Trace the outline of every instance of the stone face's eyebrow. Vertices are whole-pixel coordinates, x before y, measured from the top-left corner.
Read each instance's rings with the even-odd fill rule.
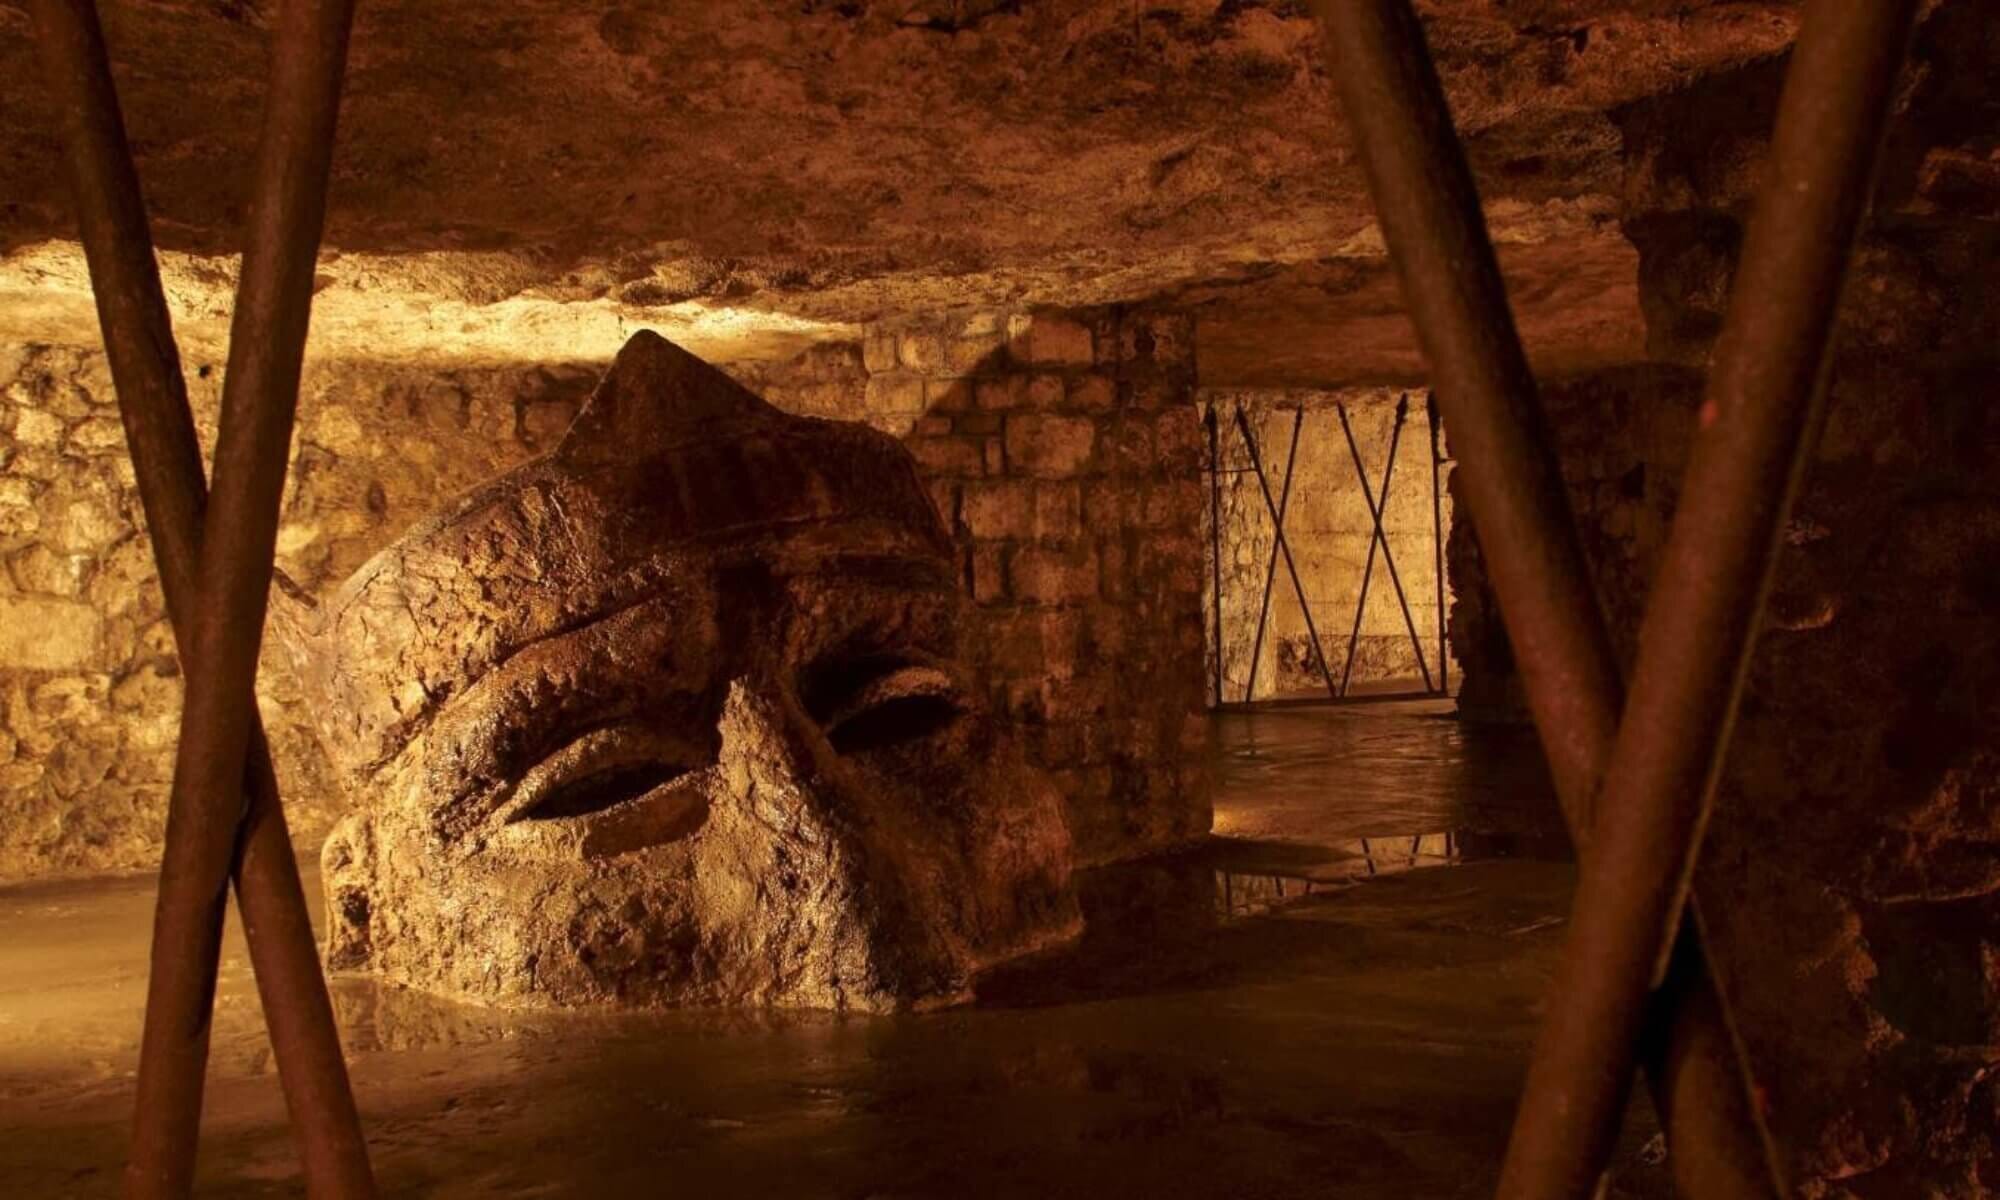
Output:
[[[462,691],[439,704],[421,738],[426,792],[437,800],[434,822],[447,835],[484,816],[526,770],[576,737],[617,721],[643,715],[648,722],[671,722],[678,711],[690,722],[699,721],[721,664],[713,629],[680,620],[663,598],[654,597],[576,628],[551,633],[489,668]]]
[[[519,557],[502,545],[491,563],[441,562],[441,547],[405,547],[394,569],[381,571],[332,615],[331,635],[306,664],[313,685],[330,702],[321,718],[329,748],[349,775],[362,776],[380,767],[423,731],[444,704],[514,657],[543,642],[582,630],[638,605],[659,602],[681,614],[680,621],[712,621],[713,601],[704,562],[679,552],[642,556],[596,571],[602,559],[553,564],[546,570],[525,574],[513,567]],[[501,524],[493,535],[501,539],[517,531]]]
[[[346,773],[357,780],[383,765],[430,723],[438,705],[523,649],[655,595],[678,594],[694,611],[715,601],[695,594],[713,587],[714,569],[754,563],[778,575],[803,571],[870,578],[920,588],[952,587],[949,561],[936,551],[932,530],[878,517],[822,517],[767,526],[755,538],[733,529],[733,543],[704,536],[661,543],[657,501],[638,476],[563,482],[533,473],[512,489],[485,494],[379,556],[329,603],[328,633],[308,669],[310,686],[328,700],[321,718],[324,744]]]

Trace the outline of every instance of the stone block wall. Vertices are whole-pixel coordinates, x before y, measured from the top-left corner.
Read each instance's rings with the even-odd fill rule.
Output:
[[[1017,720],[1032,759],[1057,776],[1083,857],[1102,858],[1182,841],[1207,832],[1210,814],[1198,747],[1205,743],[1202,607],[1205,433],[1195,401],[1192,323],[1184,314],[1108,309],[1062,313],[959,313],[874,325],[864,340],[869,418],[903,434],[962,548],[966,586],[974,604],[972,631],[997,704]]]
[[[156,863],[178,730],[181,680],[110,381],[102,353],[67,347],[0,348],[0,880],[148,867]],[[569,422],[597,373],[587,368],[416,373],[348,364],[311,367],[304,383],[278,542],[278,568],[312,594],[335,587],[375,550],[443,499],[548,448]],[[340,806],[281,654],[267,654],[258,689],[295,832],[303,848],[315,847]],[[188,363],[191,399],[204,443],[212,443],[222,380],[220,367]]]
[[[1077,832],[1091,854],[1161,844],[1208,828],[1204,795],[1180,750],[1199,707],[1200,445],[1192,400],[1192,344],[1185,318],[1097,312],[1075,320],[1003,312],[878,327],[865,344],[824,344],[786,363],[732,365],[729,370],[780,407],[807,415],[866,420],[906,437],[966,549],[966,585],[976,604],[973,638],[987,649],[1000,703],[1023,722],[1030,750],[1073,795]],[[152,867],[157,858],[178,727],[181,683],[104,356],[78,347],[0,347],[0,880]],[[430,371],[342,362],[308,365],[278,541],[278,568],[309,595],[336,588],[365,559],[446,499],[552,447],[601,372],[596,365]],[[282,654],[271,653],[259,678],[260,699],[299,844],[311,854],[341,807]],[[211,444],[221,385],[220,365],[186,364],[200,435]]]
[[[1434,514],[1430,430],[1423,392],[1372,388],[1337,391],[1205,389],[1201,404],[1216,411],[1220,460],[1222,638],[1225,701],[1325,694],[1326,685],[1311,637],[1315,631],[1335,681],[1342,675],[1351,639],[1354,645],[1353,683],[1420,689],[1425,669],[1439,678],[1439,584],[1434,521],[1451,529],[1451,498],[1442,494]],[[1285,535],[1307,599],[1303,608],[1282,557],[1269,575],[1275,544],[1270,508],[1235,418],[1239,405],[1255,437],[1272,503],[1283,499],[1295,414],[1302,414],[1285,521]],[[1380,549],[1367,569],[1374,528],[1337,408],[1343,406],[1368,478],[1368,490],[1378,500],[1393,438],[1396,452],[1383,528],[1410,608],[1408,624]],[[1213,564],[1204,566],[1210,667],[1214,671]],[[1261,647],[1256,632],[1268,578],[1270,600]],[[1410,401],[1400,438],[1394,436],[1397,405],[1406,395]],[[1353,624],[1365,575],[1369,582],[1358,637]],[[1422,669],[1409,632],[1414,623],[1421,646]],[[1253,694],[1251,664],[1253,650],[1257,656]]]

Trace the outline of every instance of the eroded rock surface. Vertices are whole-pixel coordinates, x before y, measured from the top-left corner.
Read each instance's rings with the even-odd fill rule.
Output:
[[[609,358],[632,324],[656,325],[712,361],[783,356],[800,340],[851,337],[851,323],[959,305],[1096,305],[1201,290],[1224,318],[1257,293],[1241,328],[1205,322],[1238,370],[1210,382],[1286,386],[1399,381],[1417,361],[1308,6],[1295,0],[866,0],[676,4],[637,0],[582,9],[551,1],[386,0],[359,8],[315,314],[315,352],[349,357],[539,362]],[[1783,50],[1797,21],[1792,0],[1429,0],[1422,13],[1531,329],[1536,350],[1569,365],[1637,337],[1628,248],[1615,229],[1620,136],[1611,109]],[[168,285],[184,336],[222,340],[264,80],[269,0],[123,0],[102,5],[142,171],[169,260]],[[46,240],[75,238],[24,12],[0,1],[0,252],[0,317],[20,340],[93,339],[93,318],[75,253],[42,253]]]
[[[867,427],[787,416],[657,335],[640,334],[627,346],[556,451],[472,493],[382,551],[318,610],[293,610],[291,638],[328,747],[357,805],[324,850],[331,962],[430,990],[516,1004],[749,1003],[876,1009],[956,999],[983,965],[1064,939],[1075,927],[1068,834],[1050,781],[1025,766],[962,664],[952,545],[905,449]]]
[[[1940,4],[1922,27],[1840,319],[1827,423],[1789,527],[1697,881],[1712,930],[1716,971],[1731,995],[1772,1122],[1807,1197],[1986,1196],[2000,1179],[2000,1023],[2000,585],[2000,426],[1991,413],[2000,370],[2000,133],[2000,29],[1979,6]],[[1544,389],[1606,608],[1628,654],[1667,528],[1783,76],[1783,61],[1720,74],[1697,87],[1620,112],[1628,159],[1625,226],[1639,251],[1653,363]],[[1492,678],[1508,674],[1475,589],[1460,588],[1462,655],[1481,664],[1481,702],[1499,700]],[[1461,540],[1457,565],[1475,561]]]

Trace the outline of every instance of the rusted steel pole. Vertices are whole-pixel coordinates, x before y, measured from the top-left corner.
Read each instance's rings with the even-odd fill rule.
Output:
[[[183,662],[187,660],[198,587],[199,542],[206,492],[201,455],[144,209],[93,0],[33,0],[32,13],[47,81],[63,122],[66,164],[106,346],[155,558]],[[234,870],[245,935],[311,1195],[343,1198],[373,1195],[369,1166],[262,727],[253,724],[245,779],[247,817]]]
[[[192,1189],[221,916],[243,811],[245,766],[255,712],[254,683],[312,290],[353,0],[288,0],[279,11],[271,52],[271,73],[225,380],[212,498],[204,516],[186,674],[186,695],[160,880],[127,1195],[134,1198],[186,1197]],[[334,1180],[319,1179],[325,1194],[334,1194]]]
[[[1814,0],[1805,10],[1772,141],[1669,538],[1642,626],[1632,689],[1607,771],[1593,851],[1584,863],[1563,958],[1527,1081],[1499,1194],[1507,1198],[1586,1197],[1611,1149],[1632,1073],[1633,1051],[1648,993],[1662,976],[1679,923],[1787,516],[1822,414],[1828,354],[1850,253],[1870,197],[1874,166],[1920,0]]]
[[[1449,655],[1447,638],[1446,585],[1444,557],[1444,535],[1441,512],[1442,480],[1441,427],[1435,392],[1426,395],[1426,413],[1429,426],[1432,488],[1434,572],[1439,664],[1436,689],[1440,695],[1449,695]]]
[[[1258,618],[1251,651],[1250,664],[1243,701],[1248,703],[1254,700],[1254,691],[1279,557],[1278,543],[1275,539],[1261,596]],[[1295,411],[1284,476],[1274,520],[1274,529],[1281,535],[1288,510],[1290,493],[1295,476],[1296,453],[1301,435],[1303,409]],[[1260,463],[1256,468],[1261,484],[1265,483]],[[1306,603],[1301,595],[1302,606]]]
[[[1617,723],[1621,691],[1615,660],[1524,352],[1520,345],[1475,188],[1416,17],[1407,0],[1315,0],[1330,66],[1369,176],[1373,198],[1457,453],[1461,480],[1558,790],[1587,810]]]
[[[1214,706],[1219,710],[1224,702],[1224,675],[1225,667],[1223,633],[1223,579],[1220,559],[1222,542],[1221,524],[1223,517],[1221,505],[1220,478],[1221,473],[1219,428],[1215,406],[1210,404],[1205,415],[1210,453],[1211,497],[1211,561],[1213,584],[1213,602],[1212,625],[1214,644],[1214,671],[1213,690]]]
[[[1276,547],[1283,556],[1298,599],[1314,652],[1320,663],[1324,679],[1330,696],[1338,696],[1316,629],[1302,582],[1283,531],[1282,521],[1268,486],[1255,438],[1242,407],[1238,405],[1235,412],[1236,422],[1243,437],[1267,507],[1273,516]],[[1294,438],[1298,434],[1295,425]]]
[[[1314,0],[1329,65],[1369,177],[1375,207],[1433,377],[1434,392],[1454,447],[1460,495],[1478,537],[1570,834],[1586,858],[1592,841],[1597,791],[1616,733],[1623,695],[1615,655],[1574,524],[1556,453],[1512,317],[1475,186],[1410,0]],[[1647,1060],[1649,1090],[1668,1136],[1677,1187],[1689,1197],[1761,1200],[1786,1193],[1778,1161],[1755,1105],[1721,996],[1703,963],[1688,984],[1698,1001],[1659,1011],[1673,1025],[1650,1040],[1663,1057]]]

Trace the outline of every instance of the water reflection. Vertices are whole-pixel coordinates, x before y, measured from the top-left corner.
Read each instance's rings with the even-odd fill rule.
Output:
[[[1563,825],[1532,729],[1468,725],[1454,719],[1449,701],[1273,709],[1230,713],[1215,718],[1211,750],[1215,782],[1215,833],[1225,837],[1286,840],[1322,845],[1360,838],[1407,838],[1440,830],[1560,834]]]
[[[1295,843],[1224,840],[1209,853],[1232,866],[1217,868],[1219,913],[1226,918],[1256,915],[1297,900],[1343,891],[1365,881],[1415,870],[1503,859],[1570,861],[1573,853],[1567,836],[1559,832],[1496,832],[1455,830],[1436,833],[1353,839],[1304,848]]]
[[[1185,854],[1091,869],[1078,880],[1087,924],[1076,946],[988,973],[971,1007],[913,1017],[762,1011],[619,1013],[512,1011],[468,1006],[362,979],[337,979],[333,993],[384,1194],[450,1198],[652,1195],[664,1184],[696,1195],[1466,1197],[1489,1193],[1573,874],[1532,744],[1505,731],[1490,739],[1423,712],[1302,711],[1225,718],[1218,727],[1218,824],[1231,833]],[[124,1152],[152,895],[148,879],[0,891],[0,1170],[10,1196],[112,1197]],[[201,1193],[230,1199],[297,1190],[296,1164],[243,945],[232,928],[218,991]]]
[[[1253,930],[1231,941],[1223,926],[1427,868],[1505,859],[1553,862],[1569,852],[1530,733],[1473,729],[1444,718],[1435,703],[1234,713],[1216,722],[1217,828],[1227,835],[1179,857],[1096,868],[1079,880],[1088,926],[1078,947],[994,973],[978,990],[983,1001],[1009,1003],[1040,997],[1128,993],[1134,988],[1244,969],[1277,935]],[[0,1057],[0,1099],[27,1097],[59,1080],[76,1086],[123,1087],[130,1077],[144,992],[146,941],[153,897],[150,879],[138,876],[0,889]],[[626,1028],[612,1015],[499,1010],[461,1005],[348,977],[332,986],[348,1044],[357,1054],[390,1054],[412,1049],[596,1038]],[[253,982],[233,914],[218,987],[213,1054],[217,1073],[264,1077],[272,1070]],[[656,1014],[635,1019],[651,1035],[748,1042],[832,1020],[826,1014],[753,1012]],[[309,860],[306,892],[316,906],[320,892]]]

